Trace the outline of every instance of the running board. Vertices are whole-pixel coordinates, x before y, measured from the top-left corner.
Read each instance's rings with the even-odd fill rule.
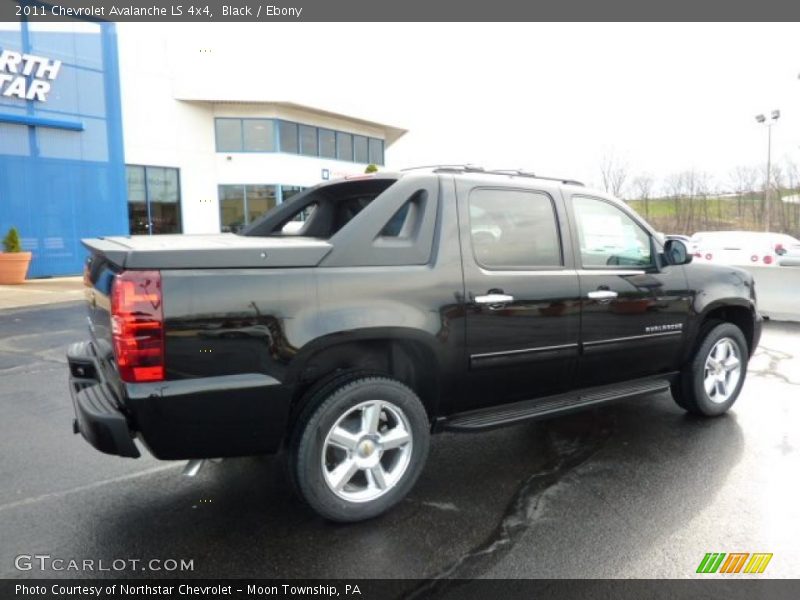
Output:
[[[655,378],[647,378],[624,383],[604,386],[508,404],[456,414],[440,423],[442,430],[467,432],[497,427],[546,416],[561,414],[594,405],[637,396],[666,391],[677,373],[668,373]]]

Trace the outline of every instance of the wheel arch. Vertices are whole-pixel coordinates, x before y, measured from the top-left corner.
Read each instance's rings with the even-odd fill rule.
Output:
[[[701,341],[700,337],[708,324],[717,321],[727,322],[735,325],[742,331],[748,346],[748,352],[751,356],[755,349],[755,326],[756,318],[755,309],[752,304],[742,298],[719,299],[705,307],[695,320],[696,325],[690,337],[690,342],[686,349],[685,359],[689,359]]]
[[[432,335],[417,330],[396,327],[355,330],[323,336],[303,348],[293,360],[286,378],[293,388],[290,416],[290,426],[303,410],[307,393],[312,387],[333,379],[347,371],[358,371],[384,374],[405,384],[417,394],[431,419],[436,416],[440,398],[443,361]]]

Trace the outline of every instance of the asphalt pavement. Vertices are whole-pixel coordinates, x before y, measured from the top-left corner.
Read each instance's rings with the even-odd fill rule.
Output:
[[[568,416],[477,434],[442,434],[434,437],[429,462],[417,486],[401,505],[383,517],[355,525],[333,525],[316,516],[290,492],[281,457],[241,458],[207,465],[195,479],[181,476],[182,463],[162,462],[147,456],[135,460],[103,455],[71,432],[72,410],[66,384],[65,346],[86,336],[83,305],[75,302],[0,313],[0,577],[81,577],[436,578],[444,586],[451,577],[628,578],[696,577],[695,570],[707,552],[772,552],[765,577],[800,577],[800,324],[767,323],[740,399],[727,416],[709,420],[686,416],[666,393],[635,399]],[[93,561],[93,571],[18,569],[20,555],[49,555],[53,559]],[[191,570],[167,571],[172,561],[191,561]],[[98,571],[116,560],[125,561],[121,570]]]

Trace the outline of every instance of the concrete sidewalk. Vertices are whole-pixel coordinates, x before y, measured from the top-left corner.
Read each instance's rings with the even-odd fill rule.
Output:
[[[83,278],[79,276],[47,279],[37,279],[29,280],[20,285],[0,285],[0,309],[17,308],[31,306],[37,306],[79,300],[83,299]]]

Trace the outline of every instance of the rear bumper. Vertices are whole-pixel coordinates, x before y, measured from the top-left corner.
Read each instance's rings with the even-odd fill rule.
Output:
[[[68,350],[67,357],[70,370],[69,384],[75,415],[73,430],[83,436],[92,446],[104,453],[134,458],[139,457],[140,453],[133,441],[131,432],[126,417],[120,409],[117,400],[105,379],[99,360],[90,342],[80,342],[71,345]]]
[[[131,457],[141,456],[133,440],[137,439],[156,457],[162,459],[187,459],[241,456],[272,453],[279,449],[286,433],[290,406],[291,390],[273,377],[259,373],[251,373],[146,383],[121,383],[106,357],[99,356],[93,343],[87,341],[71,345],[67,355],[70,371],[70,386],[76,418],[74,427],[92,446],[105,453]]]

